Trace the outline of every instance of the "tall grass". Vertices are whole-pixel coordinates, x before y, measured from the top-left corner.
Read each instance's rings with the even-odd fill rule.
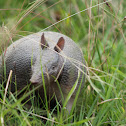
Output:
[[[33,106],[29,109],[25,108],[24,104],[21,104],[21,101],[26,97],[25,95],[20,99],[16,99],[14,94],[10,94],[9,98],[5,96],[2,85],[0,85],[0,94],[5,98],[5,102],[1,97],[0,102],[0,121],[1,125],[24,125],[22,126],[29,125],[49,125],[47,126],[56,125],[60,125],[97,126],[113,126],[126,125],[126,96],[126,37],[126,19],[125,15],[126,9],[126,0],[112,0],[104,2],[108,0],[67,0],[69,1],[61,0],[55,0],[51,1],[47,0],[29,1],[23,0],[17,1],[9,0],[8,2],[1,0],[0,3],[0,26],[1,24],[0,33],[0,52],[7,49],[6,48],[8,45],[25,35],[40,31],[48,30],[60,32],[72,38],[81,48],[84,54],[84,57],[87,63],[87,73],[85,85],[80,94],[73,104],[74,108],[70,114],[68,114],[64,107],[59,110],[60,106],[57,101],[57,106],[52,110],[47,113],[45,111],[47,107],[46,104],[44,109],[38,107],[34,107],[33,99],[35,96],[34,94],[31,99]],[[34,89],[26,95],[29,95],[34,92]],[[55,110],[58,112],[55,115]]]

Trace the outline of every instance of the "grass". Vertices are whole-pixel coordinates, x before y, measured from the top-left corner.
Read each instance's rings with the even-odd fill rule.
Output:
[[[44,30],[60,32],[72,38],[81,48],[84,54],[84,57],[87,63],[88,69],[88,73],[85,85],[81,92],[81,94],[78,99],[73,106],[75,106],[74,111],[69,115],[62,107],[61,113],[58,109],[58,102],[56,108],[58,110],[56,115],[53,111],[46,111],[42,109],[32,107],[31,109],[27,110],[21,102],[26,96],[25,95],[20,99],[16,99],[14,94],[10,94],[10,99],[5,96],[5,102],[1,97],[0,102],[0,123],[4,122],[3,126],[10,125],[21,125],[25,126],[38,125],[49,125],[47,126],[56,125],[64,125],[68,126],[72,125],[85,126],[126,126],[126,106],[126,61],[126,19],[125,15],[126,9],[126,0],[111,0],[107,3],[104,3],[105,0],[78,0],[67,0],[69,1],[61,0],[62,1],[56,0],[50,1],[46,0],[30,1],[23,0],[17,1],[9,0],[8,2],[1,0],[0,3],[0,26],[1,24],[0,33],[0,52],[6,49],[9,44],[25,35]],[[4,98],[5,94],[2,91],[2,85],[0,85],[0,92]],[[45,113],[47,113],[47,117],[45,117]],[[33,89],[29,94],[34,91]]]

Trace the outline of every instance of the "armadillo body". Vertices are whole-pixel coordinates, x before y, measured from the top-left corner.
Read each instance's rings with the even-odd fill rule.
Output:
[[[11,69],[13,71],[12,78],[12,83],[16,82],[17,90],[21,89],[31,82],[35,85],[36,84],[42,84],[42,70],[44,75],[45,83],[47,90],[47,94],[53,95],[53,93],[55,93],[59,101],[60,101],[61,96],[56,82],[54,78],[57,78],[64,96],[65,97],[67,96],[70,90],[75,83],[78,77],[78,70],[84,71],[85,73],[85,67],[83,70],[82,64],[85,64],[82,52],[81,51],[72,39],[60,33],[52,32],[44,32],[44,38],[41,37],[43,33],[39,31],[39,33],[32,34],[18,40],[13,43],[8,47],[4,58],[6,66],[6,76],[8,76]],[[79,87],[79,83],[83,77],[82,85],[83,87],[84,83],[85,77],[83,73],[81,72],[77,88]],[[11,91],[14,92],[15,90],[15,84],[11,84]],[[41,45],[40,41],[45,41],[45,49],[43,46],[41,49]],[[72,98],[68,106],[68,110],[71,109],[71,105],[73,100]],[[43,88],[38,90],[40,90],[41,97],[42,96],[43,98]],[[57,46],[56,46],[58,41],[61,41],[58,46],[59,50],[57,52]],[[76,93],[76,90],[73,96],[73,98]]]

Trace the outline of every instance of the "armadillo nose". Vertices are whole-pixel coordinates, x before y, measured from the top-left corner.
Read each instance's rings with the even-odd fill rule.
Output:
[[[37,81],[33,81],[35,80],[30,79],[31,84],[36,85],[40,82]]]

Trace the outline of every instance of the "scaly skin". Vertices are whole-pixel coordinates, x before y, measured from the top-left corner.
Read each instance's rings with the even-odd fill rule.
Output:
[[[60,33],[52,32],[44,32],[44,37],[49,47],[41,49],[40,43],[42,34],[43,34],[42,32],[32,34],[20,39],[16,41],[8,47],[4,58],[5,59],[6,67],[6,75],[8,76],[10,70],[13,70],[12,83],[15,81],[15,74],[16,76],[17,89],[19,90],[26,86],[30,81],[33,83],[42,84],[42,78],[41,67],[42,65],[43,73],[47,90],[47,97],[49,93],[52,96],[55,91],[56,96],[59,101],[61,100],[61,97],[59,89],[55,81],[54,77],[52,77],[52,75],[56,77],[58,76],[58,80],[62,90],[65,99],[68,94],[70,90],[75,83],[78,77],[78,67],[85,72],[85,69],[83,70],[83,66],[82,68],[81,63],[85,65],[85,63],[82,52],[81,51],[72,39]],[[83,74],[81,73],[80,75],[79,82],[75,91],[67,106],[69,112],[71,109],[71,107],[73,103],[74,97],[79,86]],[[61,43],[57,46],[61,46],[61,51],[57,51],[55,45],[56,47],[57,43],[61,37],[62,37],[65,43]],[[42,88],[40,89],[39,89],[42,99],[43,97],[43,88]],[[13,84],[11,84],[11,91],[14,92],[15,88]],[[83,88],[85,77],[85,76],[84,75],[82,86]],[[1,65],[2,59],[0,59],[0,68],[1,70]],[[63,69],[61,71],[61,69],[63,65]],[[73,60],[77,62],[73,62],[73,61]]]

